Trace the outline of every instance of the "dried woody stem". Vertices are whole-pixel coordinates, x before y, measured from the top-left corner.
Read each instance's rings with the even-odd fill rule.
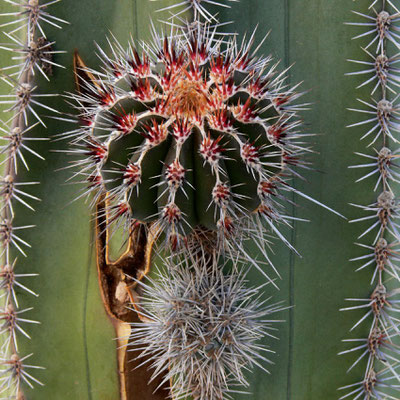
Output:
[[[363,49],[372,60],[368,61],[349,60],[366,68],[348,75],[368,75],[366,79],[359,87],[373,83],[371,102],[358,99],[366,108],[352,110],[367,115],[367,119],[349,126],[372,126],[361,138],[373,137],[368,146],[379,144],[381,148],[374,148],[375,155],[356,153],[368,162],[350,168],[373,168],[357,181],[378,176],[374,191],[380,191],[376,201],[368,206],[352,204],[367,212],[368,216],[356,219],[349,222],[374,221],[358,238],[363,238],[376,231],[372,244],[357,243],[363,248],[368,250],[367,254],[350,260],[364,262],[356,271],[372,268],[371,284],[373,288],[370,296],[364,299],[356,298],[346,299],[359,304],[342,310],[368,310],[352,328],[351,331],[365,321],[370,321],[369,337],[343,340],[355,346],[339,354],[362,351],[348,371],[361,362],[366,363],[364,376],[361,381],[339,388],[347,392],[339,399],[398,399],[400,391],[400,345],[400,319],[395,316],[400,311],[399,302],[400,287],[399,246],[400,237],[398,219],[400,215],[399,200],[391,186],[400,183],[399,165],[396,163],[400,150],[391,150],[392,145],[398,145],[399,141],[396,136],[400,131],[399,107],[398,103],[400,82],[399,71],[397,65],[400,61],[400,53],[390,56],[387,48],[400,49],[400,27],[396,25],[400,18],[400,12],[390,0],[375,0],[371,5],[369,14],[353,12],[365,21],[349,24],[369,29],[355,38],[373,37]]]
[[[38,184],[38,182],[19,182],[18,167],[29,169],[24,154],[29,153],[34,156],[43,159],[31,146],[33,141],[47,140],[47,138],[29,137],[29,131],[38,125],[46,126],[36,110],[36,106],[56,113],[57,111],[41,102],[52,94],[39,94],[34,82],[37,74],[43,75],[48,81],[54,66],[60,66],[52,61],[53,54],[58,53],[52,49],[53,42],[48,41],[42,27],[44,23],[60,28],[59,23],[65,22],[47,13],[48,6],[60,0],[56,0],[41,4],[36,0],[20,1],[2,0],[17,10],[0,15],[10,20],[0,26],[11,30],[4,33],[10,43],[0,46],[1,50],[12,52],[15,64],[4,67],[0,70],[2,80],[12,88],[10,95],[0,95],[0,103],[8,107],[6,111],[13,115],[7,120],[1,122],[0,129],[3,135],[0,139],[5,142],[0,149],[4,159],[2,163],[4,172],[0,182],[1,208],[0,232],[2,264],[0,272],[0,283],[2,302],[0,318],[3,322],[0,333],[3,337],[1,351],[2,368],[0,382],[0,393],[2,398],[23,399],[23,385],[33,388],[34,384],[43,385],[39,380],[32,376],[30,370],[43,368],[25,362],[33,354],[21,355],[18,348],[17,337],[19,333],[30,339],[23,325],[40,323],[26,318],[24,314],[32,308],[20,309],[17,298],[17,291],[22,290],[33,295],[38,296],[21,282],[24,278],[38,275],[34,273],[20,274],[16,271],[17,259],[13,249],[18,253],[26,257],[25,248],[31,246],[20,237],[18,231],[32,228],[34,225],[14,226],[14,206],[18,203],[32,210],[32,206],[27,202],[39,199],[25,191],[25,186]]]

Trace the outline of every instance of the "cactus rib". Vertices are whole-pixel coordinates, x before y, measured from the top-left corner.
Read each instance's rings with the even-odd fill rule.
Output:
[[[349,222],[368,222],[369,226],[357,237],[372,240],[369,244],[357,243],[363,248],[368,250],[367,254],[352,259],[351,261],[362,261],[363,265],[356,271],[371,269],[372,274],[371,283],[373,289],[369,297],[346,300],[357,304],[341,310],[365,310],[364,314],[353,326],[351,330],[355,329],[365,321],[370,321],[368,338],[345,339],[344,342],[350,343],[353,347],[340,353],[362,352],[348,369],[350,370],[360,363],[365,362],[365,374],[360,382],[342,387],[346,392],[340,399],[350,398],[367,400],[383,398],[397,399],[400,392],[398,384],[400,377],[399,368],[400,364],[398,340],[400,335],[398,327],[399,319],[395,317],[399,310],[399,288],[400,278],[398,272],[396,249],[400,237],[398,220],[400,216],[398,199],[390,186],[398,181],[396,158],[399,150],[390,148],[398,143],[396,136],[399,132],[398,103],[398,72],[395,66],[398,61],[398,54],[391,56],[389,43],[400,50],[397,22],[400,20],[400,12],[391,1],[376,0],[369,7],[371,14],[353,12],[367,22],[355,22],[350,24],[368,29],[354,38],[370,38],[364,50],[371,60],[367,61],[349,60],[365,69],[348,74],[351,75],[367,75],[358,88],[372,84],[371,100],[357,99],[365,107],[351,110],[365,115],[365,119],[349,126],[367,126],[367,131],[361,138],[370,140],[368,146],[381,146],[372,154],[357,153],[366,163],[351,166],[351,168],[370,168],[358,181],[378,176],[373,191],[379,193],[374,203],[367,205],[352,204],[368,214]]]
[[[23,238],[23,230],[33,228],[33,225],[15,226],[13,222],[15,215],[13,204],[19,203],[34,211],[29,200],[40,200],[27,191],[29,186],[38,184],[38,182],[18,182],[18,168],[22,166],[29,170],[25,155],[29,153],[34,156],[43,159],[34,149],[34,141],[47,140],[48,138],[29,137],[30,131],[38,124],[46,126],[37,108],[53,112],[58,111],[45,104],[46,99],[54,95],[40,93],[35,85],[35,77],[39,73],[49,81],[53,66],[60,67],[51,59],[58,51],[53,50],[54,43],[48,40],[44,32],[44,25],[48,24],[61,28],[59,24],[65,22],[48,13],[48,7],[57,1],[41,3],[37,0],[19,1],[4,0],[16,10],[0,15],[10,20],[0,25],[10,30],[5,34],[9,43],[1,45],[1,49],[12,53],[15,64],[3,67],[1,71],[1,79],[11,87],[11,94],[0,96],[0,104],[8,106],[6,111],[13,115],[7,121],[1,121],[2,141],[6,142],[1,147],[3,174],[0,181],[1,191],[1,250],[2,264],[0,274],[0,282],[2,302],[1,316],[2,324],[0,333],[4,339],[1,349],[2,368],[0,382],[0,393],[8,398],[23,399],[23,386],[44,385],[41,381],[33,376],[30,371],[43,368],[31,365],[26,361],[32,354],[22,356],[18,349],[17,335],[23,335],[30,338],[23,324],[36,324],[40,322],[25,318],[25,314],[32,308],[20,309],[17,298],[16,289],[38,296],[25,285],[25,278],[38,275],[34,273],[18,274],[16,251],[26,257],[26,249],[31,246]]]

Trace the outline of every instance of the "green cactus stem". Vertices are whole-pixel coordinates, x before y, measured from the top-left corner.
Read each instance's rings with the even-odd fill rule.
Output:
[[[355,36],[369,41],[363,49],[370,60],[350,60],[354,63],[365,68],[348,75],[366,75],[367,77],[358,87],[371,86],[370,99],[358,99],[363,106],[359,109],[351,109],[366,117],[362,121],[354,123],[350,127],[361,126],[367,128],[361,139],[368,139],[368,147],[373,146],[374,152],[356,153],[363,158],[363,163],[351,167],[369,170],[358,181],[374,177],[376,182],[373,190],[376,194],[376,201],[368,205],[354,205],[369,214],[353,220],[350,222],[368,222],[367,228],[357,237],[363,241],[357,244],[368,252],[351,260],[363,263],[357,270],[371,273],[370,294],[364,298],[350,298],[351,305],[343,310],[364,310],[363,314],[352,327],[351,331],[363,324],[370,324],[369,335],[343,340],[353,346],[339,354],[354,353],[356,358],[349,370],[362,363],[365,367],[365,373],[359,382],[341,387],[345,391],[341,398],[365,399],[380,398],[397,399],[400,394],[398,383],[400,378],[399,367],[400,363],[399,332],[397,315],[400,301],[398,296],[400,279],[398,272],[396,250],[400,237],[398,220],[400,216],[398,202],[394,185],[399,182],[396,161],[398,150],[392,147],[398,143],[399,123],[397,99],[399,95],[398,72],[396,65],[398,61],[398,53],[390,57],[390,42],[395,48],[400,49],[399,35],[395,32],[399,31],[400,12],[391,1],[372,1],[366,13],[354,12],[363,21],[349,23],[367,30]]]
[[[17,255],[27,256],[26,249],[32,246],[23,238],[25,230],[35,227],[29,224],[15,225],[15,208],[18,204],[35,211],[29,203],[40,199],[30,193],[30,188],[40,182],[21,181],[18,173],[22,168],[29,170],[26,158],[28,153],[44,161],[44,158],[33,149],[35,142],[49,139],[45,137],[30,137],[30,131],[37,125],[46,126],[40,114],[44,111],[58,112],[47,104],[48,98],[56,94],[43,94],[37,89],[36,78],[39,73],[48,81],[54,67],[61,67],[51,59],[57,52],[53,50],[54,43],[48,40],[44,31],[47,25],[51,25],[60,28],[64,21],[48,13],[48,8],[53,2],[40,4],[38,0],[18,2],[9,1],[12,11],[0,15],[10,20],[0,25],[9,31],[5,34],[9,43],[1,45],[1,50],[11,52],[13,64],[1,68],[1,79],[11,87],[11,94],[1,94],[0,104],[7,106],[6,112],[11,114],[10,118],[1,122],[2,142],[1,152],[3,156],[1,185],[1,220],[0,225],[1,259],[0,284],[3,300],[0,315],[2,322],[1,332],[2,338],[1,357],[3,365],[0,384],[0,394],[19,399],[23,398],[23,386],[44,385],[35,375],[35,370],[44,368],[30,364],[32,354],[22,354],[19,349],[17,338],[21,336],[30,337],[26,330],[28,325],[40,323],[27,317],[32,308],[21,308],[18,301],[19,291],[37,296],[27,285],[28,278],[37,275],[36,271],[22,273],[18,271]]]

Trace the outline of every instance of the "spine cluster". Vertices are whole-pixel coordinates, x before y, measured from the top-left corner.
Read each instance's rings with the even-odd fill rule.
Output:
[[[18,273],[18,256],[27,257],[26,250],[30,245],[23,239],[25,230],[33,228],[33,225],[16,226],[14,222],[17,203],[34,211],[30,203],[40,200],[30,193],[31,186],[40,182],[20,181],[18,173],[21,168],[29,170],[26,154],[43,159],[35,150],[35,141],[47,140],[47,137],[30,137],[30,131],[38,125],[46,127],[39,110],[58,112],[45,104],[47,98],[54,95],[40,93],[36,83],[36,78],[39,74],[49,81],[53,67],[58,66],[53,60],[54,54],[59,52],[53,50],[54,43],[47,38],[44,29],[47,24],[60,29],[60,24],[65,22],[48,13],[48,7],[60,0],[42,3],[37,0],[2,0],[15,10],[1,15],[5,22],[0,26],[8,30],[4,33],[8,43],[0,46],[0,50],[6,50],[12,54],[13,65],[3,66],[0,77],[10,88],[10,94],[0,96],[0,104],[4,106],[9,118],[0,122],[1,142],[0,152],[2,156],[1,167],[2,175],[0,179],[0,205],[1,211],[0,230],[1,260],[0,277],[1,303],[0,318],[2,322],[0,333],[2,337],[1,355],[0,392],[2,398],[23,399],[23,386],[32,388],[35,384],[42,385],[30,372],[41,367],[30,365],[27,359],[33,354],[21,354],[18,348],[18,336],[30,337],[26,330],[27,325],[40,323],[27,318],[31,308],[23,309],[19,306],[17,295],[20,290],[32,295],[38,296],[26,286],[27,278],[38,275],[34,273],[24,274]]]
[[[367,221],[371,224],[357,238],[368,242],[358,243],[367,253],[351,260],[364,263],[356,270],[371,270],[371,288],[370,295],[364,299],[346,299],[355,304],[342,310],[365,310],[364,314],[350,330],[353,331],[366,323],[370,324],[368,337],[344,340],[354,346],[340,354],[355,352],[359,354],[349,370],[362,362],[365,367],[365,374],[359,382],[339,388],[346,391],[340,399],[398,399],[400,392],[400,348],[399,344],[400,332],[399,326],[400,298],[399,254],[400,226],[398,221],[400,216],[399,200],[394,186],[400,183],[399,164],[395,161],[399,157],[398,140],[400,130],[399,105],[400,71],[397,66],[400,61],[400,53],[390,55],[388,49],[400,50],[400,28],[398,24],[400,20],[400,12],[390,0],[375,0],[369,8],[370,12],[366,14],[354,12],[358,17],[364,18],[362,22],[350,23],[367,30],[354,38],[369,38],[367,44],[363,49],[370,60],[366,61],[350,60],[363,68],[349,74],[367,76],[359,87],[371,85],[371,100],[357,99],[364,107],[352,110],[366,116],[363,120],[350,126],[366,126],[366,131],[362,138],[368,141],[368,148],[374,150],[372,154],[356,153],[366,161],[351,168],[369,169],[358,181],[370,178],[375,178],[373,189],[376,194],[376,201],[368,205],[353,205],[365,211],[368,215],[350,222],[363,222]]]

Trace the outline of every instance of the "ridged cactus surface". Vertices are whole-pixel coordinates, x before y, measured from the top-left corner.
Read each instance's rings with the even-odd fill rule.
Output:
[[[362,381],[340,388],[346,391],[342,398],[346,396],[398,398],[399,335],[397,315],[399,311],[399,282],[396,248],[399,236],[397,189],[392,185],[398,183],[397,167],[398,139],[399,129],[397,111],[398,86],[398,49],[400,48],[397,23],[400,16],[399,10],[394,3],[385,1],[369,5],[370,13],[357,12],[358,20],[350,24],[362,30],[353,38],[363,40],[367,43],[363,48],[369,61],[351,59],[352,63],[365,67],[349,74],[365,77],[358,87],[371,87],[369,99],[358,98],[361,107],[350,109],[361,115],[361,119],[348,127],[362,127],[366,130],[360,139],[368,142],[366,151],[355,153],[364,160],[352,166],[362,171],[370,170],[358,179],[372,181],[375,200],[368,204],[351,204],[364,211],[364,216],[355,219],[350,222],[367,224],[359,235],[357,245],[364,250],[364,254],[351,260],[362,264],[356,269],[371,274],[370,285],[365,296],[361,298],[349,298],[350,304],[342,310],[349,311],[363,310],[364,314],[352,326],[351,331],[356,332],[363,323],[370,327],[368,334],[344,340],[350,346],[340,354],[355,354],[355,361],[350,365],[349,371],[359,365],[366,367]],[[373,152],[368,151],[373,145]]]
[[[366,310],[338,311],[349,306],[344,298],[368,299],[374,289],[370,283],[375,265],[356,272],[349,260],[365,255],[352,244],[373,222],[349,223],[304,197],[309,196],[354,220],[366,216],[362,209],[351,207],[347,203],[370,205],[370,214],[396,200],[397,180],[392,180],[382,196],[370,179],[354,182],[361,177],[359,169],[347,167],[360,163],[359,151],[379,160],[379,140],[367,149],[359,139],[367,132],[362,125],[345,128],[361,120],[346,108],[356,108],[356,97],[371,103],[371,91],[379,81],[358,88],[368,75],[344,75],[357,69],[346,58],[371,63],[377,42],[364,52],[360,47],[369,43],[350,39],[376,26],[350,26],[344,22],[369,22],[374,16],[370,1],[290,0],[224,2],[229,8],[200,1],[180,15],[183,35],[163,40],[175,28],[158,22],[190,5],[156,12],[178,2],[145,0],[120,2],[63,0],[48,7],[51,14],[70,23],[61,30],[48,25],[46,34],[54,52],[52,60],[66,69],[53,68],[49,82],[38,72],[33,79],[41,94],[58,93],[48,104],[59,113],[46,110],[40,114],[48,129],[38,124],[28,135],[55,140],[32,141],[32,149],[46,159],[26,153],[28,169],[18,163],[18,182],[39,182],[28,192],[42,201],[29,201],[36,211],[13,202],[14,226],[36,226],[19,234],[32,247],[26,248],[26,258],[19,255],[14,269],[21,274],[40,274],[26,279],[26,286],[40,296],[36,297],[17,289],[20,310],[31,308],[28,318],[41,323],[24,325],[31,339],[18,335],[18,349],[44,370],[35,370],[33,376],[45,385],[21,383],[26,399],[165,399],[169,392],[146,384],[154,372],[157,386],[163,379],[178,399],[189,393],[200,399],[219,399],[227,395],[226,380],[250,386],[227,386],[249,394],[229,392],[233,399],[279,399],[400,398],[396,387],[385,397],[363,387],[368,355],[346,372],[362,352],[337,355],[350,347],[340,341],[375,336],[366,322],[349,332]],[[172,358],[179,347],[166,349],[157,332],[165,339],[165,321],[174,321],[170,332],[181,323],[172,315],[183,306],[168,300],[190,293],[185,319],[200,317],[210,325],[191,324],[186,343],[196,356]],[[144,357],[129,363],[123,378],[116,338],[127,326],[123,322],[132,322],[131,342],[152,356],[160,370],[133,369]],[[211,360],[219,353],[232,375],[218,374],[213,368],[199,374],[183,372],[193,360]],[[216,29],[227,33],[220,42],[211,40],[213,21],[206,27],[185,26],[185,18],[211,18],[202,10],[207,10],[221,22],[234,21]],[[222,326],[232,328],[254,354],[231,357],[242,349],[233,345]],[[397,371],[396,322],[388,327],[395,343],[389,350],[393,377]],[[395,234],[373,242],[380,228],[365,237],[372,247],[396,240],[396,228],[388,227]],[[225,307],[234,293],[242,304],[232,303],[238,314],[230,315]],[[107,243],[105,214],[109,219],[116,243]],[[10,64],[9,52],[1,50],[2,67]],[[11,12],[16,6],[3,0],[1,12]],[[196,247],[196,239],[208,244],[204,256]],[[251,372],[232,366],[235,361],[254,367]],[[130,278],[141,278],[150,266],[152,276],[141,283]],[[308,111],[298,110],[293,104],[311,103]],[[195,280],[200,292],[184,291]],[[383,144],[396,155],[394,143],[390,139]],[[382,279],[398,270],[382,268]],[[372,112],[385,112],[385,104],[380,102]],[[398,53],[391,43],[388,50],[389,59]],[[305,177],[292,179],[287,174],[293,170]],[[396,279],[389,279],[388,290],[396,290]],[[260,320],[287,320],[262,326]],[[124,242],[128,232],[133,232],[135,241]],[[91,190],[100,180],[106,190]],[[396,13],[389,1],[384,4],[389,13]],[[127,270],[133,258],[141,265]],[[226,320],[212,312],[224,309]],[[397,93],[397,78],[391,78],[392,88]],[[252,304],[253,290],[262,296]],[[351,13],[351,9],[370,16],[366,18]],[[380,11],[383,3],[378,0],[373,6]],[[237,316],[247,322],[236,327]],[[295,92],[309,91],[297,100]],[[206,51],[213,55],[207,60],[201,58]],[[242,326],[253,325],[252,335]],[[151,263],[145,251],[154,251]],[[205,383],[208,376],[214,376],[213,384]],[[158,31],[159,44],[151,35]],[[244,56],[256,49],[254,58]],[[276,354],[263,353],[264,349],[273,350]],[[36,124],[34,115],[27,124]],[[203,348],[195,347],[204,338]],[[396,95],[388,93],[388,102]]]
[[[93,82],[86,82],[77,69],[81,94],[73,96],[82,126],[82,130],[68,131],[65,135],[69,138],[73,137],[73,154],[78,156],[76,163],[80,170],[79,176],[88,176],[90,190],[97,194],[104,189],[108,192],[110,223],[129,224],[132,219],[147,223],[158,219],[158,231],[165,234],[173,250],[181,246],[189,232],[197,228],[215,230],[225,237],[244,234],[258,224],[243,217],[254,214],[266,219],[272,225],[272,221],[281,222],[285,220],[273,196],[282,187],[287,191],[293,190],[289,182],[292,166],[298,164],[308,149],[301,145],[301,122],[296,112],[303,107],[295,103],[301,95],[288,85],[285,71],[278,73],[276,64],[271,58],[254,55],[254,38],[241,43],[231,38],[226,45],[218,36],[218,31],[207,22],[176,29],[170,37],[155,31],[153,41],[142,52],[136,43],[130,43],[130,48],[123,52],[120,44],[111,42],[112,57],[105,55],[107,49],[101,50],[105,67],[101,74],[92,73]]]

